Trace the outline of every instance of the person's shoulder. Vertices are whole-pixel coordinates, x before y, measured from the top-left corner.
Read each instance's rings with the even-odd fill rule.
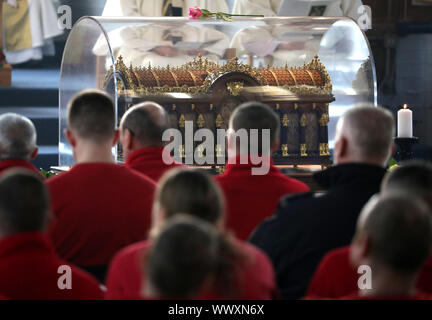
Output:
[[[284,195],[281,199],[278,206],[277,212],[280,212],[293,207],[298,206],[302,207],[305,203],[309,203],[314,202],[322,196],[321,194],[318,194],[314,192],[308,191],[310,192],[304,192]]]
[[[325,254],[318,266],[316,270],[314,278],[311,282],[311,287],[314,283],[316,279],[319,283],[324,278],[330,279],[336,276],[340,278],[348,274],[348,275],[355,272],[349,261],[350,246],[347,246],[335,249],[334,249]]]
[[[238,249],[246,255],[250,257],[254,263],[258,263],[261,264],[263,263],[267,265],[271,265],[271,263],[266,253],[254,245],[245,241],[239,239],[235,239],[235,244]]]
[[[126,259],[135,256],[141,252],[143,252],[147,251],[150,246],[150,241],[146,240],[142,241],[131,244],[120,250],[114,257],[113,261],[115,260]]]
[[[104,300],[104,292],[102,291],[102,287],[96,278],[95,278],[90,274],[84,270],[83,270],[77,266],[71,264],[65,261],[61,262],[61,267],[66,265],[71,268],[73,285],[74,296],[79,299]]]
[[[56,187],[59,185],[63,184],[67,185],[69,184],[68,182],[72,177],[70,172],[69,171],[65,171],[57,174],[45,180],[46,185],[52,190],[56,190]]]
[[[147,241],[141,241],[127,246],[116,253],[113,258],[110,264],[110,270],[118,268],[122,266],[127,266],[133,264],[136,260],[138,255],[146,253],[150,246],[150,242],[146,240]]]
[[[343,247],[337,248],[330,251],[324,256],[323,261],[332,262],[337,262],[345,260],[349,257],[350,251],[350,246],[345,246]]]
[[[269,282],[274,282],[275,278],[275,273],[273,265],[269,257],[263,250],[252,244],[242,240],[236,239],[235,241],[235,245],[237,249],[243,257],[243,260],[241,264],[244,268],[244,271],[248,273],[248,276],[256,276]]]
[[[276,173],[274,176],[278,178],[279,182],[286,192],[290,193],[291,192],[309,192],[310,190],[309,186],[299,180],[286,175],[278,169]]]
[[[273,238],[274,233],[287,235],[288,230],[292,231],[294,226],[297,226],[306,219],[303,218],[310,214],[308,210],[304,210],[304,204],[313,199],[315,194],[312,192],[305,193],[289,194],[282,197],[273,215],[263,220],[253,232],[249,238],[249,242],[256,244],[260,243],[264,238],[268,240]]]
[[[139,171],[122,166],[119,165],[117,169],[122,175],[123,179],[127,181],[128,182],[147,185],[147,186],[155,189],[156,185],[155,181],[143,173]]]

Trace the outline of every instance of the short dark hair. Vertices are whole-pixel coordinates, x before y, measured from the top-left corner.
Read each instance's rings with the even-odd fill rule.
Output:
[[[365,208],[368,212],[363,228],[363,232],[369,237],[371,257],[377,262],[394,271],[405,274],[411,274],[417,272],[422,266],[430,254],[430,245],[432,238],[432,224],[429,209],[425,203],[419,198],[409,195],[395,192],[380,196],[376,199],[372,200]]]
[[[77,94],[70,102],[68,106],[68,110],[67,119],[69,128],[76,133],[79,137],[96,142],[103,142],[113,137],[115,133],[115,109],[113,99],[106,93],[104,91],[91,89],[93,90],[85,90]]]
[[[37,174],[25,169],[13,169],[4,173],[0,179],[0,224],[1,232],[5,234],[12,234],[24,232],[31,232],[44,231],[49,213],[49,195],[46,187],[41,177]]]
[[[429,205],[432,210],[432,164],[426,161],[412,160],[413,161],[404,162],[399,166],[387,173],[383,180],[381,187],[381,191],[385,193],[395,191],[399,191],[408,192],[423,198]]]
[[[167,217],[171,217],[178,213],[186,213],[200,218],[212,224],[217,223],[224,213],[224,200],[220,188],[207,173],[197,169],[185,169],[173,169],[163,176],[156,192],[156,200],[165,211]]]
[[[128,129],[133,134],[140,144],[144,146],[150,145],[155,146],[159,146],[165,144],[162,140],[163,134],[165,130],[169,129],[169,120],[168,115],[162,107],[156,103],[152,102],[145,102],[132,107],[126,112],[122,119],[121,126],[121,130]],[[149,110],[150,107],[160,108],[161,116],[160,118]]]
[[[214,227],[202,220],[189,216],[179,214],[168,222],[166,224],[155,240],[149,255],[147,263],[147,269],[148,283],[155,292],[157,296],[167,298],[191,298],[197,295],[207,279],[217,272],[219,260],[219,236]]]
[[[267,105],[260,102],[248,102],[242,104],[235,109],[232,114],[230,120],[230,127],[236,131],[244,128],[248,133],[249,141],[250,139],[250,129],[259,129],[258,140],[258,149],[261,154],[262,150],[262,145],[261,130],[266,129],[270,129],[270,148],[274,145],[279,138],[280,130],[280,120],[276,113]]]

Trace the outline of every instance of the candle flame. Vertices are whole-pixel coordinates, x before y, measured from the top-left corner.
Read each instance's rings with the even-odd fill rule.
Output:
[[[403,107],[405,109],[407,109],[407,104],[404,104]]]

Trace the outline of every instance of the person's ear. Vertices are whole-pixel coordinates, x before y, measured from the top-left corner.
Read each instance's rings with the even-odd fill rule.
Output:
[[[124,150],[132,150],[133,148],[133,137],[129,129],[122,129],[120,133],[120,138],[123,149]]]
[[[114,136],[112,142],[112,146],[115,146],[117,143],[119,139],[119,131],[117,128],[114,133]]]
[[[392,143],[391,152],[389,158],[389,159],[395,155],[396,153],[396,147],[395,143]]]
[[[339,160],[345,157],[347,153],[348,143],[346,138],[342,136],[341,135],[337,141],[336,141],[334,149],[334,161],[336,164],[340,161]]]
[[[30,159],[30,160],[34,160],[36,157],[38,153],[38,147],[35,147],[35,148],[32,153]]]
[[[363,264],[365,264],[365,261],[369,260],[370,250],[370,239],[366,235],[358,234],[356,236],[355,234],[350,250],[350,260],[351,264],[355,267],[357,267]]]
[[[76,147],[76,138],[73,132],[69,129],[65,129],[64,132],[65,135],[68,141],[72,148]]]
[[[166,219],[166,213],[165,209],[161,207],[158,201],[155,201],[153,205],[152,211],[151,228],[149,235],[149,238],[153,238],[157,237],[158,234]]]

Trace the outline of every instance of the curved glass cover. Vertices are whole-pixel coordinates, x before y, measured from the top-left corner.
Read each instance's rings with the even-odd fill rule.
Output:
[[[209,65],[223,66],[236,57],[237,65],[248,66],[254,70],[268,70],[268,78],[274,70],[294,70],[310,63],[317,56],[330,77],[332,101],[329,105],[328,142],[331,150],[333,146],[336,122],[341,114],[358,103],[364,102],[376,104],[377,95],[375,67],[369,44],[364,34],[355,22],[348,18],[303,17],[238,18],[231,22],[212,20],[190,20],[186,18],[84,17],[77,22],[71,32],[67,41],[61,67],[59,107],[60,113],[59,166],[69,166],[73,164],[72,152],[63,132],[66,127],[66,114],[68,101],[78,92],[84,89],[95,88],[106,90],[116,101],[116,111],[119,119],[124,111],[124,104],[135,102],[139,90],[126,85],[124,78],[116,76],[120,65],[129,68],[141,68],[150,72],[154,69],[160,68],[171,69],[182,68],[200,58]],[[283,100],[284,91],[274,90],[273,94],[278,96],[278,100]],[[172,86],[182,86],[174,74]],[[265,90],[271,80],[261,82],[262,88],[254,88]],[[273,77],[279,86],[282,77],[278,82],[277,75]],[[293,77],[296,87],[302,85]],[[155,75],[154,81],[161,80]],[[178,92],[178,99],[183,98]]]

